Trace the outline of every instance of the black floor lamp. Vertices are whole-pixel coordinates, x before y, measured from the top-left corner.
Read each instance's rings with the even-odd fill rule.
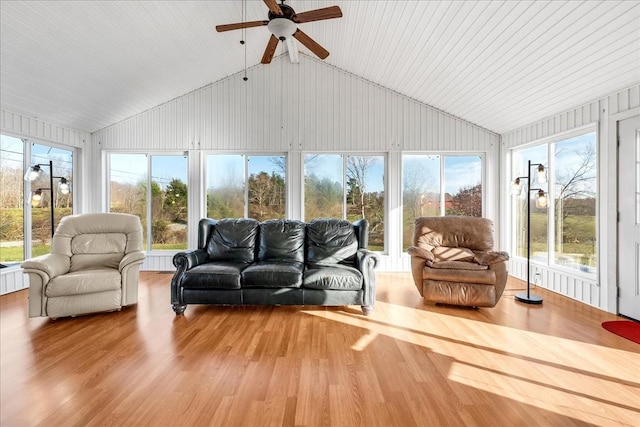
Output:
[[[49,188],[39,188],[33,191],[32,197],[32,201],[38,203],[42,200],[42,191],[49,191],[50,197],[50,210],[51,232],[51,236],[53,237],[55,231],[54,212],[53,178],[60,179],[58,186],[59,191],[63,194],[68,194],[70,191],[70,187],[67,178],[61,177],[53,176],[53,162],[51,161],[47,164],[37,164],[30,167],[26,172],[24,177],[25,181],[32,182],[42,176],[43,172],[41,166],[48,166],[50,170],[49,177]]]
[[[541,208],[546,208],[548,204],[547,196],[543,190],[539,188],[531,188],[531,170],[532,166],[537,166],[537,183],[542,184],[546,182],[545,170],[543,164],[532,163],[528,160],[527,176],[517,177],[513,183],[513,194],[516,196],[521,194],[522,190],[521,180],[526,178],[527,182],[527,254],[527,286],[526,293],[516,293],[514,298],[518,301],[530,304],[542,304],[543,298],[537,295],[531,294],[530,289],[530,269],[531,227],[531,213],[530,204],[531,200],[530,191],[536,191],[536,207]]]

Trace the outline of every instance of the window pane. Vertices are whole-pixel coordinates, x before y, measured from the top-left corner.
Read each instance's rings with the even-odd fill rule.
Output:
[[[111,212],[127,213],[136,215],[140,217],[143,228],[143,239],[144,245],[146,248],[147,236],[147,154],[117,154],[110,154],[110,169],[109,173],[110,179],[110,191],[109,198],[110,204],[109,208]]]
[[[548,244],[548,209],[535,207],[535,191],[529,191],[529,188],[539,188],[547,192],[547,184],[538,183],[536,179],[537,166],[532,166],[530,171],[532,182],[530,186],[526,179],[521,179],[522,193],[514,198],[514,220],[515,252],[518,256],[527,257],[527,197],[530,197],[531,223],[531,258],[547,264]],[[529,160],[533,164],[543,164],[547,170],[548,164],[548,147],[546,144],[520,150],[514,152],[514,176],[521,177],[528,177],[527,166]]]
[[[446,215],[459,215],[477,217],[482,217],[482,159],[478,156],[446,156],[444,159],[444,171],[445,209]]]
[[[188,194],[187,187],[187,157],[183,155],[176,156],[151,156],[152,210],[152,239],[151,246],[152,250],[164,250],[187,249]]]
[[[24,260],[24,242],[23,177],[24,173],[23,169],[24,145],[21,139],[0,134],[0,263],[5,265]]]
[[[248,171],[249,175],[248,182],[249,217],[261,221],[269,219],[281,219],[285,217],[285,195],[286,191],[285,182],[285,176],[286,166],[285,157],[281,156],[250,156],[248,159]]]
[[[305,216],[306,221],[320,217],[343,218],[343,161],[341,155],[305,155],[305,200],[304,204]]]
[[[384,251],[384,190],[385,186],[384,179],[384,156],[348,156],[347,161],[347,219],[352,222],[365,217],[369,222],[369,249],[375,251]]]
[[[245,216],[244,179],[245,173],[245,164],[243,155],[209,155],[207,158],[207,217],[216,219],[229,218],[241,218]]]
[[[412,238],[415,219],[422,216],[440,216],[440,155],[403,155],[403,250],[406,251],[412,244]]]
[[[590,133],[553,144],[555,178],[553,190],[555,219],[555,231],[554,262],[559,265],[591,272],[595,272],[597,260],[596,237],[596,133]]]
[[[37,256],[50,252],[51,232],[52,228],[51,215],[52,201],[54,212],[54,221],[53,230],[57,227],[61,218],[72,214],[72,192],[63,195],[58,186],[61,178],[65,178],[72,189],[73,178],[72,174],[73,166],[73,151],[37,144],[31,144],[31,165],[40,164],[43,172],[41,176],[30,183],[31,191],[41,190],[41,198],[39,202],[32,200],[31,205],[32,237],[32,251],[31,256]],[[53,187],[51,189],[50,178],[53,173]],[[49,164],[51,160],[53,167],[53,172]]]

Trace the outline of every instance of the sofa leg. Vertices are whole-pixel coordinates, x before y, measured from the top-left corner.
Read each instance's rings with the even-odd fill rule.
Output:
[[[188,305],[172,304],[172,307],[174,311],[176,314],[177,315],[183,314],[187,306]]]
[[[373,306],[365,305],[361,306],[361,307],[363,314],[367,316],[373,312]]]

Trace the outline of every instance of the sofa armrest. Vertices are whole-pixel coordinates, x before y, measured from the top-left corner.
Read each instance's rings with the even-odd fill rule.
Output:
[[[206,262],[208,257],[207,252],[203,249],[199,249],[195,250],[189,250],[181,252],[175,254],[173,258],[173,263],[176,268],[181,269],[185,271],[190,269],[198,265],[202,264]]]
[[[181,284],[187,270],[188,270],[198,265],[203,264],[207,261],[208,257],[206,250],[202,249],[198,249],[194,250],[189,250],[177,253],[173,256],[173,263],[176,269],[171,281],[171,305],[182,305],[182,291]]]
[[[21,268],[27,272],[45,273],[50,279],[64,274],[68,272],[70,268],[70,257],[62,254],[54,253],[50,253],[26,260],[21,263]]]
[[[375,306],[375,300],[376,294],[375,287],[376,281],[374,269],[378,265],[379,259],[377,254],[367,249],[361,249],[363,248],[357,250],[357,268],[362,272],[363,276],[364,305],[371,307]]]
[[[434,254],[430,250],[416,246],[412,246],[407,249],[407,253],[413,258],[422,258],[424,263],[430,267],[436,262],[436,258]]]
[[[430,266],[435,260],[435,255],[430,251],[420,247],[412,246],[410,247],[409,247],[407,251],[410,256],[415,257],[419,257],[425,259]]]
[[[488,251],[486,252],[474,251],[475,257],[474,255],[473,261],[477,263],[477,264],[490,266],[490,265],[509,260],[509,254],[506,252]]]
[[[121,272],[127,267],[131,265],[140,264],[144,261],[145,255],[143,251],[135,251],[127,254],[123,257],[119,264],[119,271]]]

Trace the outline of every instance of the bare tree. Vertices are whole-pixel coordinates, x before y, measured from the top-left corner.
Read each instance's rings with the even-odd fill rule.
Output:
[[[574,167],[562,169],[556,167],[555,179],[557,191],[556,198],[556,208],[562,207],[562,218],[564,219],[571,214],[571,209],[567,209],[566,203],[570,200],[593,198],[595,193],[594,186],[595,175],[594,175],[596,158],[595,147],[591,145],[587,145],[582,151],[575,151],[580,161]],[[557,150],[556,155],[561,152]]]
[[[366,180],[369,169],[377,164],[377,160],[375,157],[363,156],[349,156],[347,160],[347,176],[349,183],[351,196],[358,198],[357,204],[362,218],[366,218],[365,207],[365,195],[367,191],[366,184]]]

